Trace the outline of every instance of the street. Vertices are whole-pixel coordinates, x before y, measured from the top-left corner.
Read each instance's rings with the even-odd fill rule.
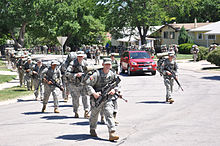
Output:
[[[42,104],[41,101],[34,101],[34,96],[19,98],[16,103],[5,104],[0,106],[0,146],[12,146],[36,145],[55,146],[59,145],[90,146],[116,145],[125,146],[144,146],[149,145],[162,146],[196,145],[200,146],[205,145],[209,145],[216,146],[220,145],[220,141],[219,137],[220,133],[220,102],[219,98],[220,92],[219,88],[220,78],[220,74],[215,73],[199,72],[180,68],[185,64],[180,62],[179,69],[179,80],[185,92],[180,90],[175,82],[173,98],[176,101],[172,104],[165,103],[165,88],[162,77],[157,72],[156,76],[144,75],[127,76],[127,74],[120,75],[122,82],[121,84],[123,97],[129,101],[127,103],[118,98],[119,107],[119,111],[117,119],[120,123],[117,127],[117,133],[120,137],[118,142],[108,142],[108,130],[106,125],[98,124],[97,130],[98,138],[94,138],[89,135],[89,124],[88,119],[83,119],[83,108],[81,103],[79,113],[80,119],[73,118],[72,103],[70,98],[68,103],[64,103],[60,95],[60,114],[53,113],[53,98],[51,97],[45,113],[41,113]]]

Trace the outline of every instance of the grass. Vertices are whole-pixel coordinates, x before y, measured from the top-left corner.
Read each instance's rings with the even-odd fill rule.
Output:
[[[177,54],[177,60],[191,59],[193,59],[193,55],[191,54]]]
[[[16,78],[16,75],[0,75],[0,83],[8,82]]]
[[[12,99],[28,95],[33,94],[33,91],[27,91],[27,88],[25,87],[21,87],[17,86],[15,87],[9,88],[1,90],[0,93],[0,101],[9,100],[7,99]]]
[[[6,63],[1,59],[0,60],[0,71],[12,71],[6,67]]]

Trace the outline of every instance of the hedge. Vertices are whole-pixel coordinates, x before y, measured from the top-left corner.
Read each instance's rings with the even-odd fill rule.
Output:
[[[197,47],[199,48],[199,51],[197,61],[204,60],[208,59],[207,58],[207,56],[209,52],[208,50],[210,49],[202,46]]]
[[[220,47],[218,47],[218,48],[208,54],[207,61],[212,62],[210,63],[217,65],[215,66],[220,66]]]
[[[191,54],[191,51],[190,53],[192,46],[193,45],[195,45],[190,43],[186,43],[184,44],[180,44],[179,47],[179,53],[182,54]]]

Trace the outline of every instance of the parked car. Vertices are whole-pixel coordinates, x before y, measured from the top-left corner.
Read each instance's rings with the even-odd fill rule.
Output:
[[[151,56],[148,52],[144,51],[126,51],[122,53],[120,60],[120,68],[122,73],[123,73],[127,70],[128,75],[132,75],[136,72],[151,72],[152,75],[154,75],[156,74],[156,70],[157,66],[155,61],[153,59],[154,56],[151,57]]]

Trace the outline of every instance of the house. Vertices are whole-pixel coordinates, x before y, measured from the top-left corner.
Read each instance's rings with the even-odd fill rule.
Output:
[[[195,28],[199,28],[207,25],[211,23],[197,23],[195,20],[195,23],[181,23],[177,24],[177,23],[170,24],[166,24],[155,32],[148,37],[154,37],[156,39],[154,43],[155,48],[160,48],[161,45],[166,45],[167,47],[172,44],[178,44],[178,38],[180,33],[179,33],[181,28],[183,27],[187,30],[185,31],[190,31],[190,30]]]
[[[133,29],[129,28],[123,28],[121,32],[119,33],[123,36],[121,38],[115,39],[113,37],[111,41],[113,46],[121,46],[126,47],[134,45],[141,47],[139,46],[143,45],[141,44],[141,40],[139,34],[139,32],[137,28]],[[147,31],[147,36],[151,34],[163,26],[150,26],[148,32]],[[156,39],[152,38],[146,37],[146,46],[150,47],[154,46],[154,40]]]
[[[194,41],[197,45],[209,47],[211,44],[215,44],[220,45],[220,21],[213,23],[200,27],[193,29],[192,29],[189,31],[194,40]]]

